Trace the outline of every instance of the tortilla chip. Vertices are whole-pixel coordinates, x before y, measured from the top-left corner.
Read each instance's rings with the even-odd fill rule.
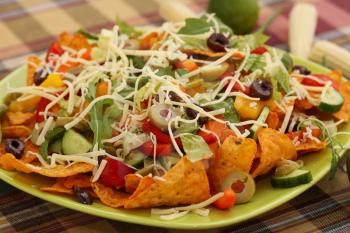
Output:
[[[209,169],[208,174],[212,187],[216,191],[220,191],[221,184],[227,175],[233,171],[237,170],[244,171],[249,173],[252,163],[257,151],[257,145],[254,139],[246,138],[237,138],[230,135],[224,142],[219,149],[219,151],[214,159],[214,163]]]
[[[174,206],[190,204],[194,204],[205,200],[210,197],[210,191],[208,179],[203,163],[200,161],[193,163],[186,158],[188,157],[184,157],[173,167],[160,179],[155,180],[151,185],[144,185],[143,180],[149,178],[145,177],[141,182],[136,190],[124,204],[124,208],[128,209],[135,208],[148,208],[162,206]]]
[[[39,149],[39,147],[35,145],[29,140],[25,142],[25,146],[23,155],[21,156],[20,160],[25,163],[30,163],[38,159],[37,158],[34,154],[28,152],[31,152],[38,153]]]
[[[304,112],[302,111],[310,109],[314,107],[314,105],[313,105],[306,99],[300,99],[302,100],[297,99],[296,101],[295,99],[295,106],[299,111]]]
[[[29,56],[27,59],[28,66],[27,67],[27,86],[31,86],[34,82],[34,75],[37,69],[37,66],[39,66],[41,62],[40,58],[37,56]]]
[[[332,115],[339,120],[343,119],[346,123],[347,122],[350,120],[350,80],[348,80],[348,81],[341,84],[339,90],[342,95],[344,99],[344,103],[341,109],[337,112]]]
[[[67,167],[62,165],[58,165],[52,168],[46,168],[34,166],[31,164],[24,163],[24,162],[15,158],[15,156],[9,153],[5,153],[7,154],[0,155],[0,165],[3,169],[10,170],[10,171],[14,170],[25,173],[35,173],[39,174],[43,176],[52,177],[64,177],[73,176],[80,173],[84,173],[91,172],[95,165],[84,163],[76,163],[71,166]]]
[[[19,125],[23,124],[29,120],[31,120],[35,115],[35,113],[29,112],[7,112],[6,114],[8,118],[11,125]]]
[[[44,187],[40,188],[40,190],[46,192],[55,193],[64,194],[73,195],[73,193],[72,189],[69,189],[65,187],[64,186],[61,182],[58,182],[56,183],[50,187]]]
[[[279,125],[280,121],[279,123],[279,116],[276,112],[270,111],[266,120],[266,122],[268,126],[268,128],[277,129]]]
[[[133,193],[135,191],[139,184],[142,179],[142,177],[135,174],[129,174],[127,175],[126,175],[124,179],[125,179],[125,188],[126,192],[131,193]]]
[[[92,47],[92,45],[90,45],[85,37],[80,34],[69,35],[67,32],[64,32],[60,34],[59,38],[59,42],[60,44],[71,48],[78,51],[84,48],[86,48],[87,49]]]
[[[311,140],[307,140],[306,142],[300,143],[300,144],[296,146],[296,150],[299,156],[305,154],[322,150],[327,146],[327,143],[324,141],[318,142]]]
[[[123,207],[126,201],[130,195],[126,193],[122,192],[116,190],[97,182],[92,184],[92,187],[95,193],[102,203],[108,206],[115,208]]]
[[[11,126],[7,126],[2,128],[2,132],[4,137],[7,138],[21,138],[28,137],[31,133],[32,130],[28,127],[23,125],[15,125]]]
[[[257,166],[252,172],[252,176],[254,177],[265,174],[271,170],[272,168],[276,166],[278,162],[283,158],[291,160],[296,160],[297,156],[296,150],[294,146],[288,136],[276,130],[268,128],[262,128],[257,132],[257,136],[259,143],[260,147],[260,158],[258,158],[259,161]]]
[[[64,187],[65,187],[68,189],[72,189],[74,185],[80,188],[87,188],[91,187],[91,175],[89,174],[82,173],[76,175],[63,178],[59,178]]]

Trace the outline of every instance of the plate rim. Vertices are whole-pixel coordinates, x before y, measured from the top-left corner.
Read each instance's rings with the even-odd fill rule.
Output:
[[[99,210],[97,206],[93,212],[84,205],[73,201],[65,196],[57,194],[45,193],[34,187],[25,185],[21,186],[19,181],[13,182],[14,179],[6,173],[19,173],[17,172],[10,172],[0,168],[0,179],[12,186],[20,190],[33,196],[54,204],[73,210],[98,217],[135,224],[172,229],[189,230],[198,230],[220,228],[231,225],[241,223],[255,217],[268,212],[286,203],[292,199],[295,198],[310,188],[317,183],[329,172],[330,168],[329,166],[325,166],[318,171],[316,175],[313,174],[313,179],[310,183],[298,186],[298,189],[291,190],[287,195],[279,198],[275,201],[268,203],[257,210],[252,210],[249,215],[237,216],[233,218],[224,218],[221,220],[217,220],[213,223],[209,218],[209,221],[204,221],[200,223],[193,224],[189,222],[177,222],[177,220],[165,221],[158,218],[153,218],[150,212],[150,217],[148,217],[146,221],[144,216],[133,215],[129,213],[112,212],[108,210]],[[300,62],[317,68],[326,72],[330,71],[329,69],[306,59],[299,58],[293,55],[291,55],[294,61]],[[24,71],[26,67],[22,65],[9,74],[0,81],[0,85],[2,85],[10,80],[17,75]],[[339,154],[342,155],[346,150],[342,150]],[[350,139],[345,144],[350,145]],[[112,210],[114,208],[108,207]]]

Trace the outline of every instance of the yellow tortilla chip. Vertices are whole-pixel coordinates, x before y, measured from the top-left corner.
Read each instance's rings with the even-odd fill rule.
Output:
[[[268,128],[261,128],[257,133],[257,137],[259,142],[260,148],[260,155],[259,162],[256,168],[252,172],[253,177],[265,174],[275,167],[280,159],[283,158],[290,160],[296,160],[297,156],[296,150],[294,146],[288,136],[276,130]]]
[[[31,152],[38,153],[39,149],[39,147],[35,145],[29,140],[25,142],[25,146],[23,155],[21,156],[20,160],[25,163],[30,163],[38,159],[37,158],[34,154],[28,152]]]
[[[116,190],[97,182],[92,184],[92,187],[95,193],[102,203],[108,206],[115,208],[123,207],[125,202],[128,198],[130,195],[126,193],[122,192]]]
[[[43,176],[52,177],[64,177],[73,176],[80,173],[84,173],[91,172],[95,166],[91,164],[81,163],[74,164],[71,166],[67,167],[63,165],[58,165],[52,168],[47,168],[34,166],[30,164],[25,163],[22,161],[15,158],[15,156],[9,153],[5,153],[7,154],[0,155],[0,165],[3,169],[10,170],[10,171],[14,170],[25,173],[35,173],[39,174]]]
[[[34,75],[36,71],[37,67],[41,62],[40,58],[37,56],[29,56],[27,59],[28,64],[27,69],[27,86],[31,86],[34,82]]]
[[[61,182],[58,182],[56,183],[50,187],[44,187],[40,188],[40,190],[46,192],[55,193],[64,194],[73,195],[73,193],[72,189],[69,189],[65,187],[64,186]]]
[[[333,114],[334,117],[340,120],[342,119],[346,122],[348,122],[350,119],[350,80],[348,80],[348,81],[341,84],[339,90],[342,95],[344,99],[344,103],[341,109],[337,112]]]
[[[130,174],[126,175],[124,179],[125,179],[125,188],[126,192],[131,193],[133,193],[137,188],[142,178],[142,177],[135,174]]]
[[[7,112],[6,114],[9,120],[10,124],[15,125],[19,125],[23,124],[29,120],[31,120],[35,115],[34,113],[30,112]]]
[[[23,125],[14,125],[10,126],[7,126],[2,128],[2,132],[4,137],[7,138],[15,138],[28,137],[31,133],[32,130],[28,127]]]
[[[244,171],[249,173],[252,163],[257,151],[257,146],[256,142],[252,139],[246,138],[237,138],[230,135],[224,142],[219,149],[219,151],[214,159],[214,163],[209,169],[208,175],[210,180],[211,184],[215,191],[220,191],[221,184],[227,175],[233,171],[237,170]]]
[[[144,185],[143,179],[139,185],[139,186],[126,202],[123,207],[127,209],[136,208],[148,208],[162,206],[174,206],[190,204],[194,204],[205,200],[210,197],[210,191],[208,179],[203,163],[201,161],[193,163],[186,158],[188,157],[184,157],[161,178],[156,180],[150,185]],[[146,177],[144,179],[150,179]]]
[[[311,140],[307,140],[306,142],[300,143],[300,144],[296,146],[296,150],[299,156],[300,155],[305,154],[307,153],[319,151],[324,149],[327,145],[328,144],[324,141],[318,142]]]
[[[59,178],[60,181],[63,185],[65,187],[68,189],[72,189],[74,185],[80,188],[87,188],[91,187],[91,175],[89,174],[82,173],[76,175],[63,178]]]

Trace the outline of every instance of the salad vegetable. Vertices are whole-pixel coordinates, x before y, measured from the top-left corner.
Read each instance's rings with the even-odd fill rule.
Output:
[[[205,15],[199,18],[188,18],[184,22],[166,23],[156,28],[135,28],[119,20],[111,30],[105,29],[95,35],[83,31],[70,35],[64,32],[50,47],[45,58],[31,57],[28,62],[27,85],[20,87],[9,87],[0,118],[3,141],[0,157],[0,168],[27,173],[34,173],[57,179],[57,184],[40,190],[75,195],[81,203],[91,204],[94,197],[110,207],[127,209],[138,208],[172,207],[168,209],[153,210],[163,219],[171,219],[191,213],[207,216],[209,211],[203,208],[211,205],[219,209],[228,209],[251,200],[256,192],[255,178],[267,174],[276,169],[272,184],[277,187],[289,187],[310,182],[312,174],[293,161],[301,160],[303,155],[330,147],[332,152],[331,177],[334,176],[342,147],[336,140],[338,126],[350,120],[349,100],[350,81],[343,81],[340,73],[334,71],[327,74],[316,74],[304,67],[294,64],[290,55],[265,44],[268,37],[261,31],[247,35],[238,35],[213,15]]]

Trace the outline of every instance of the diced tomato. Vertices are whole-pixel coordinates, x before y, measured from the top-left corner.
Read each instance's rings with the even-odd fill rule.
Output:
[[[173,150],[172,144],[165,144],[157,143],[156,148],[156,156],[166,156],[170,155]],[[151,140],[141,145],[140,149],[144,154],[149,156],[153,156],[154,152],[154,146]]]
[[[266,48],[261,46],[262,47],[258,47],[254,49],[251,53],[252,54],[262,55],[263,54],[268,51]]]
[[[220,141],[220,142],[224,142],[225,139],[229,136],[235,136],[235,133],[224,124],[216,121],[210,120],[205,125],[206,129],[213,132],[214,133],[219,137]],[[209,134],[202,131],[199,131],[198,135],[202,136]]]
[[[239,85],[240,84],[236,82],[231,90],[231,92],[238,92],[238,91],[242,92],[247,95],[250,96],[251,94],[250,87],[245,86],[244,89]]]
[[[44,121],[44,116],[40,114],[45,111],[46,107],[51,101],[48,99],[42,97],[39,102],[36,109],[36,122],[38,122],[39,123]]]
[[[235,204],[236,200],[236,195],[234,191],[230,188],[227,188],[224,192],[224,196],[223,196],[214,202],[213,205],[215,208],[223,210],[229,209]]]
[[[200,135],[208,145],[213,143],[217,142],[217,139],[214,134],[210,133],[211,134],[207,134],[203,135],[205,134]]]
[[[324,82],[328,82],[328,81],[332,82],[332,86],[337,90],[339,90],[339,83],[338,83],[333,79],[327,75],[321,74],[313,74],[312,76],[319,78],[320,80]],[[302,84],[310,86],[324,86],[325,84],[326,83],[321,83],[316,81],[312,79],[307,78],[303,78],[301,81]]]
[[[60,56],[64,53],[64,50],[63,49],[57,41],[55,42],[53,42],[50,46],[47,52],[46,59],[46,61],[48,61],[51,54],[56,54]]]
[[[235,68],[234,64],[229,64],[229,65],[227,69],[224,73],[219,76],[220,81],[221,80],[225,78],[225,77],[232,76],[235,70]]]
[[[118,189],[123,187],[125,186],[125,182],[124,177],[127,175],[135,172],[135,170],[125,164],[121,161],[110,158],[107,158],[107,163],[105,167],[100,176],[99,181],[105,185],[110,187],[114,187]]]

